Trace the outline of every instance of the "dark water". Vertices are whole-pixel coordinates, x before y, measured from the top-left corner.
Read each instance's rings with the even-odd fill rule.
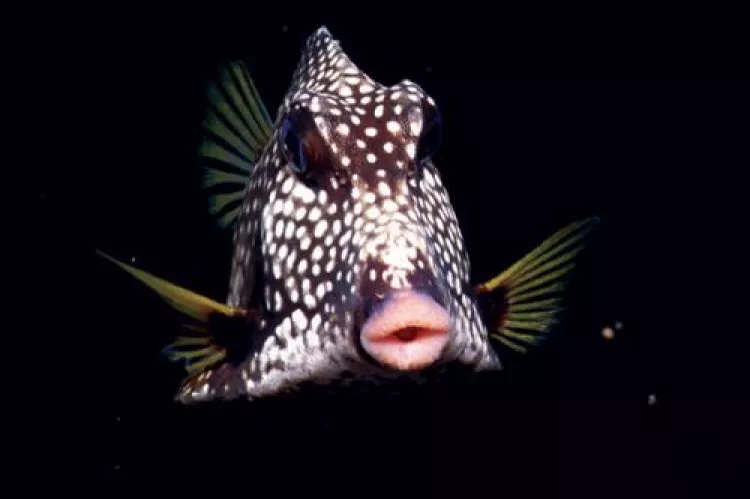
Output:
[[[248,15],[222,30],[218,18],[196,31],[176,22],[124,31],[109,56],[91,54],[80,68],[70,62],[68,78],[81,81],[68,96],[81,99],[90,117],[68,146],[70,157],[52,170],[40,199],[47,222],[50,308],[50,490],[103,498],[155,493],[186,497],[303,493],[473,493],[559,496],[583,492],[602,496],[671,494],[681,490],[709,491],[719,498],[745,467],[735,453],[744,398],[737,389],[740,351],[728,346],[735,332],[717,322],[731,316],[730,293],[708,279],[733,272],[733,249],[719,238],[737,229],[732,220],[742,200],[731,173],[748,163],[737,154],[746,139],[746,116],[739,99],[747,84],[722,78],[719,59],[702,54],[703,74],[674,46],[700,57],[695,46],[628,44],[601,27],[588,37],[565,29],[525,31],[507,22],[459,25],[447,21],[389,26],[386,31],[325,18],[298,20],[282,17],[263,19]],[[476,282],[491,277],[569,221],[594,214],[602,216],[601,230],[578,275],[573,309],[560,333],[502,376],[482,377],[462,388],[448,387],[397,397],[300,397],[259,403],[185,408],[171,402],[181,374],[158,354],[174,333],[171,312],[142,286],[92,254],[95,246],[120,257],[134,256],[137,266],[217,299],[226,294],[230,255],[229,238],[213,226],[198,188],[194,150],[203,109],[203,83],[225,57],[243,56],[272,115],[297,61],[302,40],[323,22],[353,60],[376,80],[392,84],[408,77],[437,99],[445,121],[444,141],[437,160],[464,231]],[[622,323],[613,341],[604,341],[601,330]],[[747,327],[739,317],[733,327]]]

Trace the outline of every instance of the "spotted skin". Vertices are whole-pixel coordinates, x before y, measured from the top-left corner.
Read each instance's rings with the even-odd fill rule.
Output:
[[[251,350],[243,362],[206,371],[185,386],[178,397],[183,403],[241,397],[255,398],[280,393],[307,381],[324,383],[342,378],[347,373],[357,378],[387,379],[396,375],[366,357],[357,341],[362,308],[368,299],[390,291],[410,288],[429,291],[448,311],[453,321],[449,342],[438,364],[459,363],[479,370],[500,368],[499,361],[488,342],[487,332],[470,289],[470,264],[455,213],[439,173],[429,157],[420,157],[420,140],[436,111],[434,100],[408,79],[388,88],[376,82],[354,65],[328,31],[323,27],[309,37],[289,88],[279,109],[274,132],[253,170],[234,234],[234,251],[227,304],[236,307],[252,307],[256,298],[263,312]],[[316,141],[327,167],[315,169],[313,183],[292,163],[284,141],[284,123],[290,113],[302,111],[312,118],[309,133]]]

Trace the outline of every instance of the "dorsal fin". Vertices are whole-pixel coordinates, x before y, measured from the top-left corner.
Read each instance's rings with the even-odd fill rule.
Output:
[[[204,170],[203,185],[209,196],[209,210],[217,219],[218,224],[225,228],[232,226],[237,218],[251,173],[263,150],[272,135],[272,121],[244,64],[240,61],[232,61],[221,68],[217,80],[210,83],[208,90],[208,110],[203,126],[205,132],[198,150]]]

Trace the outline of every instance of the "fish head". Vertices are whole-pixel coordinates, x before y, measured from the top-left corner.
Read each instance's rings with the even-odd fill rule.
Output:
[[[255,359],[255,372],[263,373],[254,391],[261,392],[305,380],[339,378],[344,371],[378,378],[417,374],[431,368],[453,362],[480,369],[497,365],[497,359],[489,344],[469,283],[469,260],[451,201],[433,161],[442,133],[441,115],[434,101],[418,84],[405,80],[388,88],[373,81],[350,61],[326,30],[320,30],[310,39],[293,84],[280,110],[273,144],[268,150],[268,172],[255,183],[269,186],[268,196],[260,212],[262,256],[266,276],[265,299],[272,331]]]

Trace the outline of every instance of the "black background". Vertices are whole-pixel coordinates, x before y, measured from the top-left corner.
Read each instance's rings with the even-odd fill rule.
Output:
[[[301,14],[291,4],[272,11],[142,12],[89,12],[85,30],[69,29],[61,39],[74,42],[46,69],[65,141],[48,166],[36,201],[44,210],[46,229],[49,353],[49,489],[90,497],[115,497],[164,492],[168,497],[237,494],[405,492],[569,495],[573,493],[649,496],[694,491],[725,497],[746,467],[738,430],[743,424],[742,350],[734,344],[748,330],[739,305],[734,307],[742,254],[730,237],[743,231],[740,208],[745,194],[738,170],[747,167],[747,118],[738,29],[698,12],[642,13],[557,10],[521,14],[500,10],[403,11],[403,5],[362,5],[358,15]],[[220,300],[226,295],[231,248],[228,235],[214,226],[201,193],[195,154],[204,102],[204,86],[222,60],[244,57],[270,113],[274,115],[307,35],[324,23],[359,67],[386,85],[411,78],[435,98],[445,119],[444,141],[437,159],[467,240],[475,282],[491,277],[573,219],[598,214],[603,222],[577,277],[572,310],[557,336],[499,376],[483,377],[458,392],[433,390],[430,398],[299,398],[188,408],[171,402],[182,373],[158,354],[175,333],[175,317],[165,305],[134,280],[93,254],[95,247],[181,285]],[[599,333],[617,320],[625,326],[610,343]]]

